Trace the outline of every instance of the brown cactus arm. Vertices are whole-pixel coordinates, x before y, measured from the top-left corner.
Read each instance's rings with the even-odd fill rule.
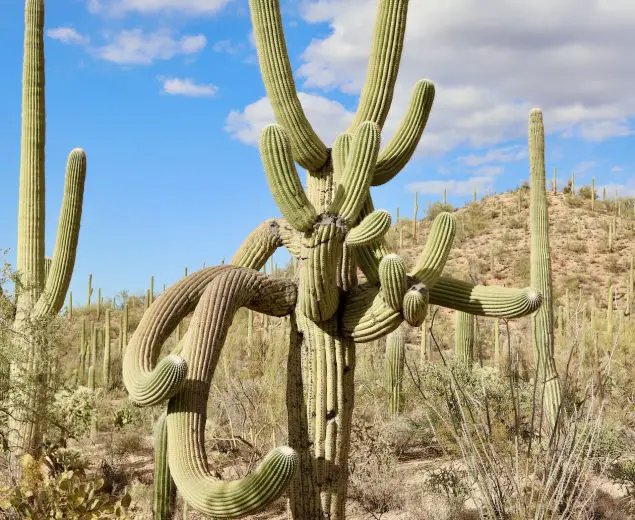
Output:
[[[294,159],[304,168],[310,171],[317,171],[328,161],[329,152],[313,129],[305,114],[297,94],[286,45],[280,11],[279,0],[250,0],[249,2],[262,78],[277,121],[288,132],[293,145]]]
[[[72,276],[75,261],[80,229],[86,171],[86,155],[82,149],[73,149],[68,158],[64,191],[54,252],[46,282],[45,288],[34,309],[34,315],[39,316],[58,313],[63,305]]]

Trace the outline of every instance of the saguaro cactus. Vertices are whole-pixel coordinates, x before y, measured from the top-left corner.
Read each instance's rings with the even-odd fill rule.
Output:
[[[371,342],[394,331],[403,321],[418,328],[423,323],[429,303],[483,316],[515,318],[537,310],[542,298],[536,290],[477,286],[442,275],[455,235],[454,216],[443,212],[434,221],[422,253],[410,272],[401,257],[391,254],[383,237],[390,227],[390,214],[374,209],[369,187],[381,185],[395,177],[413,155],[427,122],[435,92],[433,83],[423,79],[416,84],[407,113],[393,138],[380,151],[380,133],[390,107],[402,49],[408,0],[380,0],[366,83],[351,127],[328,148],[314,132],[299,102],[286,49],[278,0],[249,0],[261,71],[277,123],[264,129],[259,143],[266,177],[274,199],[284,218],[265,221],[248,236],[228,266],[204,269],[185,278],[159,296],[147,310],[125,353],[123,379],[133,402],[146,406],[168,400],[167,427],[170,471],[181,494],[193,506],[216,518],[237,517],[261,509],[290,482],[289,515],[295,520],[345,519],[348,455],[354,398],[355,345]],[[203,439],[207,395],[230,320],[240,305],[271,315],[292,314],[287,381],[289,448],[274,450],[255,473],[236,483],[224,484],[213,482],[207,469]],[[297,298],[295,282],[272,278],[257,272],[280,246],[285,246],[298,261]],[[157,363],[161,344],[192,309],[194,313],[189,329],[175,351]],[[295,167],[296,162],[308,171],[306,192]],[[366,279],[357,282],[358,266]]]
[[[11,366],[12,378],[23,382],[12,386],[23,388],[26,395],[14,396],[12,402],[16,407],[10,415],[12,419],[10,444],[18,454],[24,451],[34,452],[39,444],[41,408],[47,402],[46,379],[48,360],[41,355],[41,347],[37,345],[32,324],[57,314],[63,306],[73,270],[79,234],[86,169],[86,157],[82,149],[73,149],[68,158],[63,198],[54,252],[47,275],[45,276],[46,263],[44,254],[45,234],[45,151],[44,0],[26,0],[23,73],[21,155],[20,169],[18,221],[17,268],[21,281],[17,289],[16,313],[13,327],[20,356]]]
[[[534,358],[537,365],[539,381],[544,385],[544,410],[548,427],[552,429],[556,426],[561,400],[561,390],[554,355],[553,305],[552,298],[552,280],[549,237],[548,208],[545,185],[544,132],[542,110],[534,109],[530,112],[529,131],[530,189],[531,194],[530,209],[531,240],[530,267],[531,284],[541,292],[543,299],[542,305],[532,317],[531,323]]]
[[[397,417],[401,411],[403,400],[403,381],[405,361],[405,332],[402,325],[386,336],[386,378],[387,388],[389,392],[389,412],[391,417]]]
[[[471,369],[474,360],[474,334],[475,322],[474,315],[458,311],[455,316],[455,355],[457,362]]]
[[[154,472],[153,515],[153,520],[172,520],[174,516],[176,497],[176,487],[170,473],[168,461],[168,442],[166,414],[163,414],[158,420],[155,426],[154,433],[154,453],[155,459]]]

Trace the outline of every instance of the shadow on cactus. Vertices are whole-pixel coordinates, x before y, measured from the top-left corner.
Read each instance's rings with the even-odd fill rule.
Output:
[[[380,151],[380,134],[391,104],[403,43],[408,2],[404,0],[380,0],[366,83],[352,124],[328,149],[313,130],[298,99],[287,54],[278,0],[249,0],[262,77],[278,123],[264,128],[259,145],[269,188],[284,218],[265,221],[248,236],[229,265],[204,269],[185,278],[158,297],[145,314],[128,347],[124,361],[124,382],[133,402],[146,407],[167,401],[165,457],[157,452],[157,464],[165,464],[161,479],[172,478],[183,498],[195,508],[216,518],[237,518],[261,510],[288,489],[291,519],[345,519],[351,420],[354,408],[355,346],[387,335],[405,321],[414,327],[423,324],[429,303],[477,315],[510,318],[525,316],[540,307],[541,297],[535,290],[477,286],[442,275],[455,235],[455,220],[449,212],[437,215],[417,263],[408,271],[403,258],[389,252],[384,236],[391,225],[388,212],[374,209],[369,190],[394,178],[408,162],[421,139],[434,98],[434,85],[426,79],[416,83],[407,113],[393,138]],[[291,315],[287,385],[288,431],[289,446],[273,450],[250,476],[230,483],[215,481],[208,469],[203,437],[209,388],[234,313],[242,306],[273,316]],[[297,282],[271,278],[257,272],[277,248],[285,246],[298,263]],[[176,350],[158,362],[161,346],[181,320],[193,310],[192,323]],[[308,170],[306,189],[302,186],[295,163]]]

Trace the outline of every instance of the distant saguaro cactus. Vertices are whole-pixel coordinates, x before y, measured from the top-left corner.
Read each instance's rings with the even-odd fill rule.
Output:
[[[455,316],[455,355],[457,362],[469,368],[472,367],[474,360],[474,336],[475,320],[474,315],[458,311]]]
[[[542,305],[532,317],[532,342],[535,362],[537,366],[539,379],[544,386],[544,395],[545,411],[548,427],[553,430],[556,424],[561,402],[561,389],[554,357],[554,340],[551,263],[549,237],[548,208],[545,185],[544,139],[543,113],[538,109],[533,109],[530,114],[529,129],[530,191],[531,196],[530,205],[531,242],[530,267],[531,285],[541,292],[543,300]]]

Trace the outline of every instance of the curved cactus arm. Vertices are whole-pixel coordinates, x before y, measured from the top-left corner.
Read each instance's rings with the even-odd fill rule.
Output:
[[[542,300],[540,293],[531,288],[518,289],[492,286],[477,286],[465,281],[441,277],[430,291],[430,303],[475,315],[490,317],[507,318],[511,319],[526,316],[534,312],[540,307]]]
[[[381,290],[383,294],[384,300],[394,311],[401,311],[404,296],[408,286],[405,263],[399,255],[395,254],[388,254],[381,259],[379,267],[379,275]]]
[[[454,217],[449,213],[444,212],[438,215],[432,224],[426,244],[414,267],[409,274],[415,277],[422,283],[429,287],[433,287],[436,282],[440,277],[444,268],[452,246],[455,235],[456,225]]]
[[[367,70],[366,81],[361,94],[358,108],[350,127],[350,133],[365,121],[372,121],[382,127],[390,109],[402,52],[408,6],[408,0],[379,0],[378,5],[371,51]]]
[[[64,191],[54,252],[46,282],[45,288],[34,309],[34,315],[39,316],[58,313],[63,305],[72,276],[76,254],[80,228],[86,172],[86,156],[83,150],[77,148],[70,152],[67,164]]]
[[[184,278],[161,294],[144,314],[127,347],[123,362],[123,381],[132,402],[140,406],[150,406],[161,403],[177,392],[186,375],[187,367],[183,358],[174,354],[167,356],[157,364],[157,359],[164,342],[175,329],[180,321],[193,311],[207,285],[219,274],[233,268],[229,266],[217,266],[203,269]]]
[[[409,289],[404,295],[402,307],[402,313],[406,322],[414,327],[420,327],[424,322],[427,314],[427,310],[429,302],[429,290],[422,284],[416,284]]]
[[[394,310],[387,304],[381,291],[376,287],[366,285],[360,287],[346,299],[341,320],[342,329],[344,334],[351,337],[357,343],[369,342],[384,336],[397,328],[403,322],[403,317],[400,312]]]
[[[363,246],[355,247],[353,251],[356,262],[366,277],[368,283],[375,285],[379,285],[379,264],[382,258],[389,253],[385,240],[381,239]],[[360,219],[363,219],[374,212],[374,208],[370,194],[368,194],[359,216]]]
[[[354,135],[351,150],[333,201],[329,206],[327,212],[341,215],[348,225],[352,225],[358,217],[366,201],[380,145],[380,131],[377,124],[370,122],[365,122],[359,126]]]
[[[287,280],[269,278],[251,269],[231,267],[208,284],[193,314],[191,328],[193,334],[181,352],[188,365],[187,377],[180,391],[169,401],[167,418],[169,465],[177,489],[188,503],[202,512],[215,518],[237,518],[257,512],[277,498],[286,488],[297,470],[298,456],[290,447],[280,447],[270,452],[256,470],[245,478],[230,482],[220,482],[213,477],[207,466],[204,435],[207,409],[207,400],[214,372],[235,312],[243,306],[268,314],[280,316],[290,313],[295,305],[297,294],[296,285]]]
[[[382,239],[390,228],[391,222],[391,216],[389,212],[384,210],[376,210],[363,218],[359,224],[348,233],[345,242],[350,247],[357,247],[371,244]]]
[[[316,212],[309,201],[303,188],[291,154],[292,147],[284,129],[280,126],[274,124],[266,127],[261,134],[260,145],[260,151],[267,179],[273,198],[283,215],[296,230],[307,231],[311,230],[316,218]]]
[[[261,73],[268,97],[271,103],[277,122],[285,128],[290,134],[294,159],[304,168],[310,171],[319,170],[328,160],[329,152],[313,129],[307,118],[297,95],[295,84],[288,56],[280,11],[279,0],[250,0],[249,3]]]
[[[260,270],[278,247],[285,245],[291,254],[297,257],[300,251],[300,247],[301,235],[295,230],[283,219],[269,219],[261,224],[252,231],[243,242],[233,257],[231,263],[233,265],[252,268],[256,270]]]
[[[351,134],[342,133],[338,135],[333,145],[332,152],[331,151],[333,170],[333,175],[334,181],[338,183],[341,182],[352,146],[353,140],[353,135]]]
[[[373,187],[387,183],[397,175],[406,165],[414,153],[425,129],[435,96],[435,86],[431,81],[423,79],[416,83],[407,112],[397,131],[379,155],[372,183]]]

